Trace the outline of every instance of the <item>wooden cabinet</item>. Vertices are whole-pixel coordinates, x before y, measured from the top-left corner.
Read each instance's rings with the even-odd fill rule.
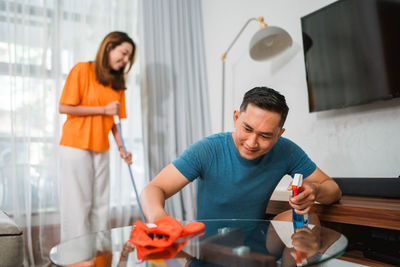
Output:
[[[369,197],[348,196],[344,195],[339,203],[331,205],[324,205],[316,203],[312,209],[319,216],[322,225],[332,228],[341,232],[349,239],[349,245],[348,250],[342,259],[350,260],[355,255],[363,255],[362,250],[361,253],[353,251],[361,249],[364,251],[367,249],[373,250],[374,242],[379,246],[386,241],[390,244],[400,243],[400,199],[377,198]],[[289,193],[283,192],[275,192],[270,201],[266,211],[267,215],[272,216],[291,208],[288,202]],[[379,261],[375,261],[364,258],[364,264],[370,265],[374,262],[374,266],[392,266],[384,263],[380,265]],[[359,256],[356,262],[360,263]]]
[[[321,221],[342,223],[375,227],[387,229],[400,230],[400,199],[371,198],[369,197],[343,196],[339,203],[329,205],[315,204],[311,211],[317,213]],[[271,199],[267,208],[267,214],[276,214],[291,208],[286,197],[286,201],[281,197],[277,198]]]

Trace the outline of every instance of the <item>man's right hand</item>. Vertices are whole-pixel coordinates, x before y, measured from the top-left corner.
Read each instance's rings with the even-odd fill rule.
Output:
[[[152,213],[152,214],[148,216],[148,221],[151,222],[156,221],[166,216],[168,216],[168,215],[164,209],[158,211],[156,211]]]
[[[148,184],[145,187],[141,192],[140,199],[146,219],[149,221],[154,221],[159,219],[167,215],[164,208],[165,200],[167,199],[179,191],[191,181],[184,177],[173,164],[169,164]]]

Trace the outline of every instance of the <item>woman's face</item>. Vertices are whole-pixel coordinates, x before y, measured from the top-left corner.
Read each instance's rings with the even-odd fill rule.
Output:
[[[130,43],[126,42],[124,42],[119,45],[113,48],[109,53],[109,64],[111,69],[115,71],[119,71],[121,68],[125,68],[125,67],[129,62],[129,58],[130,60],[133,51],[133,47]]]

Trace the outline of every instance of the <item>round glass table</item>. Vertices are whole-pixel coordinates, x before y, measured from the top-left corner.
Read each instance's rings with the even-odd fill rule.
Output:
[[[164,251],[149,255],[145,260],[138,260],[138,252],[134,245],[130,242],[132,226],[121,227],[82,236],[61,243],[51,249],[50,258],[53,263],[60,266],[70,265],[75,266],[220,266],[302,266],[313,265],[339,256],[344,253],[348,242],[345,236],[331,229],[313,224],[303,228],[294,229],[293,222],[260,220],[225,219],[227,220],[199,220],[205,224],[205,228],[203,232],[184,238],[177,239],[172,247],[166,247]],[[180,222],[184,225],[188,222]]]

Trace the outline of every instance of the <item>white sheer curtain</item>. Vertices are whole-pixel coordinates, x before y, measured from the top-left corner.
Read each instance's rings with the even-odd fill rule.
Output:
[[[208,106],[208,94],[202,24],[201,1],[195,0],[141,0],[139,5],[140,25],[140,35],[143,47],[141,51],[143,86],[142,84],[144,131],[146,157],[151,178],[180,154],[191,144],[206,136],[210,133],[210,120]],[[179,219],[190,220],[195,218],[195,193],[194,182],[166,202],[166,207],[168,214]]]
[[[43,266],[49,264],[48,255],[49,249],[59,241],[59,215],[57,153],[61,129],[65,117],[58,114],[58,102],[66,76],[73,65],[80,61],[93,60],[99,43],[108,32],[116,30],[125,31],[138,43],[136,26],[137,10],[136,1],[128,0],[64,0],[16,0],[8,1],[0,0],[0,194],[0,208],[9,214],[24,231],[25,253],[24,266]],[[122,121],[123,133],[128,149],[133,152],[133,171],[139,188],[144,187],[143,149],[141,123],[140,90],[138,83],[138,62],[136,62],[128,78],[127,103],[128,119]],[[113,220],[112,225],[128,225],[136,211],[135,198],[127,169],[120,159],[113,141],[111,146],[111,201]]]

